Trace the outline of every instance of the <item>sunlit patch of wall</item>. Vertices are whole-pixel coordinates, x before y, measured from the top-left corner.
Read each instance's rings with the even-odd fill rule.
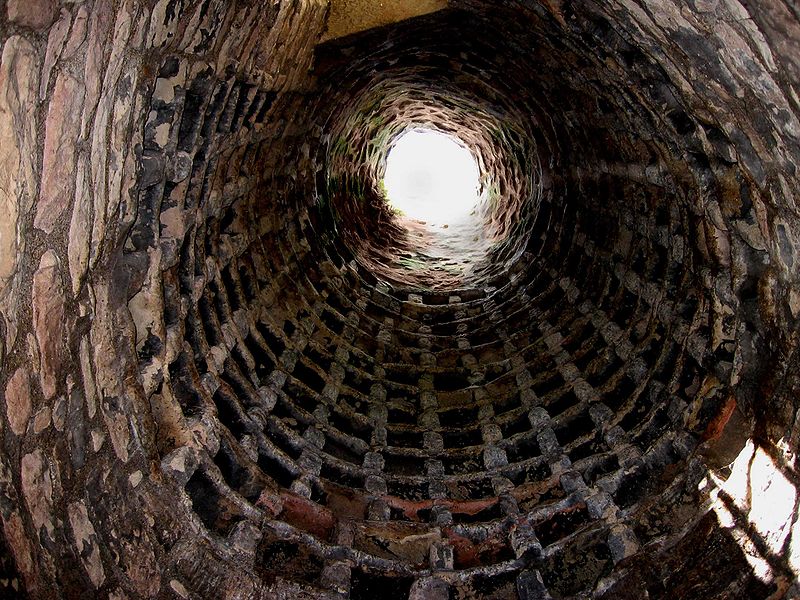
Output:
[[[743,550],[752,569],[763,581],[778,585],[774,598],[791,597],[800,593],[800,516],[800,497],[795,452],[782,440],[775,445],[766,448],[750,439],[734,462],[721,472],[710,471],[700,484],[701,490],[708,495],[711,509],[717,514],[720,526],[729,530]]]

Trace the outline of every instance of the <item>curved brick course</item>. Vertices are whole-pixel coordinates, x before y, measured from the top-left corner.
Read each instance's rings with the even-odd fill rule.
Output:
[[[325,42],[328,2],[177,0],[70,1],[0,2],[0,237],[0,593],[29,598],[511,598],[789,598],[798,593],[791,535],[779,551],[736,501],[714,487],[749,440],[772,458],[778,476],[795,486],[797,445],[798,189],[798,17],[785,1],[453,1],[443,10]],[[399,133],[420,125],[457,136],[477,156],[486,193],[472,230],[423,235],[385,206],[381,186],[387,152]],[[722,501],[733,526],[710,509]]]

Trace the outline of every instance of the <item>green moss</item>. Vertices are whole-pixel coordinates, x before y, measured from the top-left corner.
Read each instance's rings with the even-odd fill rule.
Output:
[[[426,264],[422,261],[414,258],[400,257],[397,262],[403,268],[410,270],[419,270],[424,268]]]
[[[492,212],[496,210],[498,206],[500,199],[500,192],[499,187],[493,183],[488,186],[487,192],[487,200],[486,200],[489,211]]]

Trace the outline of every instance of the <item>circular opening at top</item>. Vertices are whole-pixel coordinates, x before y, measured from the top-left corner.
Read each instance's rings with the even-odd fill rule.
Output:
[[[400,135],[388,153],[384,184],[389,206],[400,215],[432,225],[453,225],[474,219],[480,192],[480,180],[478,166],[471,152],[452,137],[432,130],[419,129]]]

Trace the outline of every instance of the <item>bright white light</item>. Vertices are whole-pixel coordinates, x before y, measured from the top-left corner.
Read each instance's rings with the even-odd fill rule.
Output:
[[[724,482],[712,475],[715,486],[727,493],[745,516],[763,543],[773,553],[780,555],[790,533],[791,538],[787,561],[795,575],[800,575],[800,514],[796,513],[797,491],[768,454],[749,440],[731,467],[731,476]],[[718,491],[711,492],[712,505],[722,526],[730,529],[733,536],[741,546],[755,574],[765,581],[772,580],[771,566],[760,555],[757,545],[753,543],[748,533],[737,526],[734,517],[718,498]]]
[[[794,515],[796,492],[794,487],[781,472],[769,456],[759,448],[754,448],[753,442],[749,442],[733,464],[732,473],[725,485],[725,489],[735,500],[741,509],[747,513],[750,521],[773,552],[780,552],[784,542],[790,531]]]
[[[386,172],[384,182],[390,206],[409,218],[425,222],[429,225],[446,225],[461,222],[470,217],[479,201],[479,174],[477,165],[471,153],[449,136],[428,130],[414,130],[400,137],[388,154]]]

